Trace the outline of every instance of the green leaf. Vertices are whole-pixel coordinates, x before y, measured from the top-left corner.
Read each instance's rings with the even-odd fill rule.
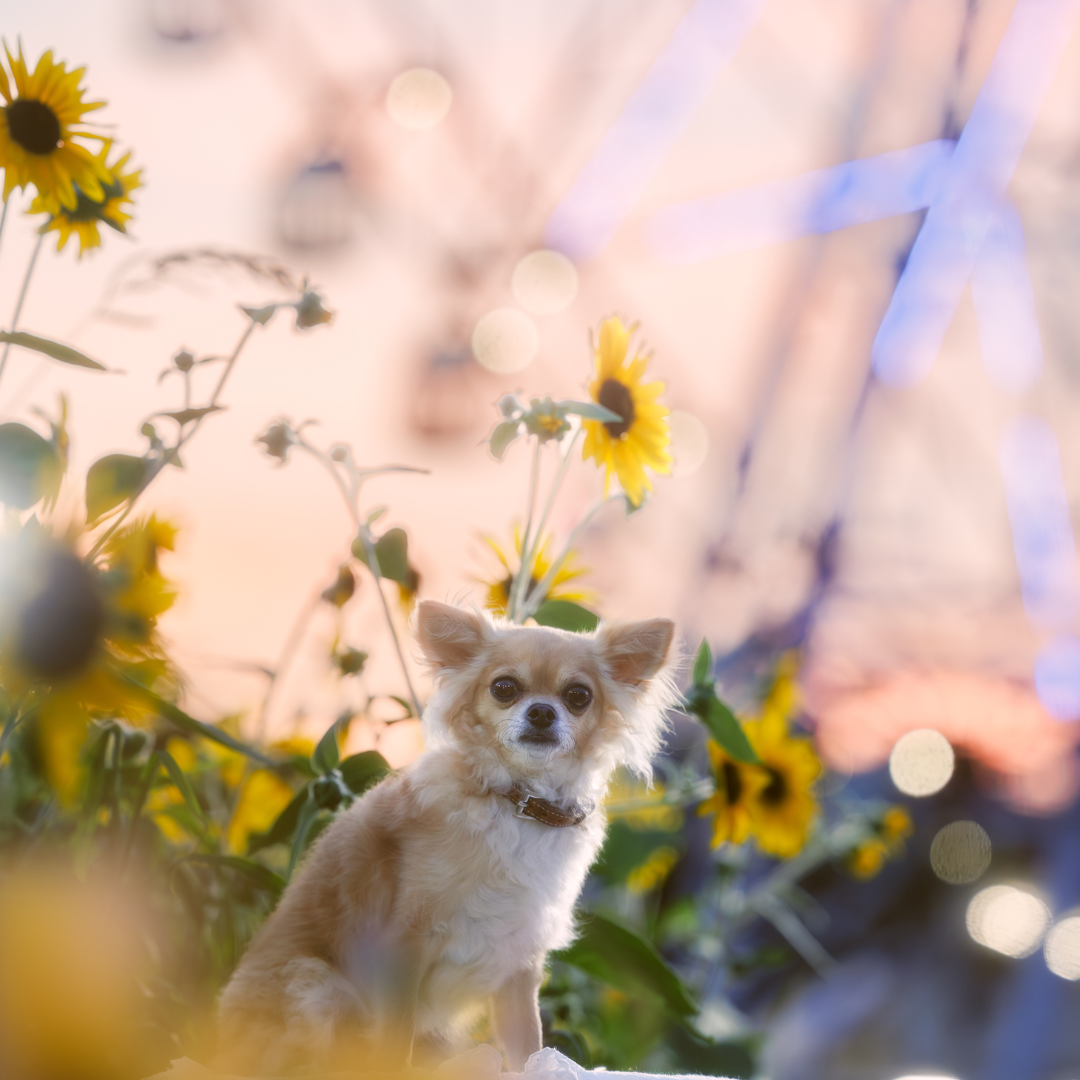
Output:
[[[753,749],[740,723],[732,711],[717,697],[713,687],[697,687],[697,691],[688,695],[684,702],[685,710],[699,718],[712,737],[735,759],[749,764],[760,764],[760,760]]]
[[[54,445],[27,426],[13,422],[0,425],[0,501],[7,506],[22,510],[27,509],[47,495],[51,495],[58,486],[62,473],[61,459]]]
[[[560,403],[566,412],[580,416],[584,418],[599,421],[605,423],[619,423],[625,419],[618,414],[597,403],[573,401],[565,401]]]
[[[276,767],[278,763],[259,751],[217,727],[193,718],[174,704],[162,698],[147,687],[126,673],[118,672],[117,677],[140,695],[157,710],[158,714],[189,734],[201,736],[242,754],[253,760],[271,768]]]
[[[539,608],[533,617],[539,625],[557,628],[574,632],[587,632],[595,630],[600,622],[599,616],[579,604],[564,600],[547,600]]]
[[[701,645],[696,657],[692,676],[692,680],[695,685],[707,685],[712,671],[713,659],[707,640],[703,638]]]
[[[519,436],[520,428],[520,420],[507,420],[497,424],[488,440],[490,452],[497,459],[501,461],[508,446]]]
[[[296,827],[294,832],[287,872],[287,877],[291,878],[296,866],[308,843],[308,837],[316,818],[321,813],[319,809],[311,798],[307,797],[301,807],[299,813]]]
[[[153,415],[171,418],[182,425],[199,419],[214,412],[223,410],[224,406],[212,405],[198,408],[189,408],[173,412],[161,412]]]
[[[398,703],[405,709],[405,716],[398,719],[409,719],[415,716],[413,705],[409,700],[394,694],[386,695],[386,696]]]
[[[259,308],[246,307],[241,305],[241,309],[252,321],[261,325],[266,325],[276,312],[278,304],[269,304]]]
[[[579,937],[567,948],[555,953],[555,957],[624,992],[659,998],[672,1016],[683,1018],[696,1014],[698,1010],[681,979],[649,941],[636,932],[602,915],[594,913],[581,922]]]
[[[287,843],[291,841],[299,820],[301,809],[308,800],[308,789],[309,785],[305,785],[294,797],[278,817],[267,832],[250,835],[248,843],[248,853],[252,854],[263,848],[279,843]]]
[[[408,536],[403,528],[394,528],[389,530],[375,542],[374,547],[381,577],[409,586],[411,577],[408,561]],[[364,565],[369,565],[366,546],[359,536],[353,543],[352,548],[353,553]]]
[[[92,523],[140,491],[148,476],[151,465],[147,459],[123,454],[110,454],[91,464],[86,479],[87,522]]]
[[[353,793],[359,796],[378,782],[391,771],[389,765],[379,752],[371,750],[349,756],[341,761],[338,768],[346,784]]]
[[[285,887],[285,879],[265,866],[245,858],[231,855],[205,854],[193,854],[180,861],[225,868],[241,873],[263,890],[275,897],[280,896]]]
[[[19,331],[14,332],[0,331],[0,343],[9,343],[42,353],[60,362],[91,369],[106,371],[106,367],[77,350],[54,341]]]
[[[155,753],[165,768],[172,782],[183,797],[185,802],[196,816],[202,819],[204,815],[203,810],[187,777],[179,765],[168,751],[164,749],[160,749]]]
[[[340,751],[339,742],[342,719],[340,718],[333,722],[321,738],[312,755],[312,764],[320,775],[329,772],[337,766],[340,760]],[[352,715],[347,714],[349,721]]]

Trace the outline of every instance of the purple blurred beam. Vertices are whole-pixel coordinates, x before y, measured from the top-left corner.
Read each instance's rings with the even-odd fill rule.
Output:
[[[934,199],[947,176],[956,143],[948,140],[939,140],[775,181],[666,207],[653,214],[647,227],[650,244],[659,255],[676,264],[686,264],[813,234],[819,234],[926,208]]]
[[[763,11],[767,0],[696,0],[667,43],[552,214],[545,229],[544,243],[578,262],[593,258],[603,251],[648,184],[742,42]]]
[[[924,377],[933,365],[960,298],[993,225],[1000,217],[997,212],[1052,78],[1071,35],[1080,7],[1080,0],[1019,0],[955,150],[952,165],[928,212],[874,342],[872,354],[875,372],[887,384],[908,385]]]
[[[1046,629],[1061,630],[1071,626],[1080,612],[1080,575],[1065,483],[1056,436],[1045,421],[1029,416],[1022,416],[1013,421],[1002,434],[999,452],[1007,506],[1025,610],[1033,623]]]
[[[1032,284],[1028,268],[1023,228],[1018,212],[1008,200],[1001,199],[988,226],[972,274],[971,283],[984,365],[990,378],[1005,390],[1017,392],[1027,389],[1036,379],[1042,367],[1043,355]]]

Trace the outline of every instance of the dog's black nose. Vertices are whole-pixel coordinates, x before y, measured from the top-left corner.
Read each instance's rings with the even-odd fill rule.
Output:
[[[554,723],[557,717],[556,711],[550,704],[536,703],[529,707],[525,715],[530,724],[539,729],[546,729]]]

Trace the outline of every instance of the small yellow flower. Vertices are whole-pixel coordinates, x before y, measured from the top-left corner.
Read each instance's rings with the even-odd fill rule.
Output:
[[[663,884],[678,861],[679,853],[675,848],[666,845],[655,848],[643,863],[631,870],[627,878],[627,888],[632,893],[643,893],[651,891]]]
[[[848,857],[847,863],[850,874],[860,880],[867,880],[877,875],[888,859],[888,851],[886,845],[878,838],[873,838],[856,847]]]
[[[605,802],[609,820],[620,820],[635,830],[677,832],[682,828],[684,820],[683,812],[679,806],[664,801],[666,788],[660,783],[650,788],[624,774],[620,773],[610,787]]]
[[[505,614],[516,569],[511,567],[510,562],[503,549],[495,539],[485,536],[485,540],[491,547],[506,573],[494,581],[484,582],[487,586],[486,608],[499,614]],[[554,577],[545,600],[561,599],[578,603],[587,603],[593,599],[592,594],[584,590],[564,586],[588,572],[575,564],[575,555],[571,553]],[[552,560],[548,553],[552,538],[549,533],[542,541],[535,557],[531,571],[528,589],[532,589],[544,578],[550,567]],[[519,564],[522,556],[522,537],[519,527],[514,525],[513,541]]]
[[[875,833],[851,851],[846,860],[847,869],[857,879],[866,880],[875,876],[882,868],[887,860],[898,858],[904,854],[906,838],[913,833],[914,827],[909,814],[903,807],[895,806],[889,808],[875,826]]]
[[[817,804],[812,788],[821,771],[821,764],[810,741],[804,738],[794,738],[789,735],[787,717],[777,708],[769,708],[768,703],[761,717],[744,725],[745,732],[760,761],[766,782],[751,803],[752,829],[760,851],[781,858],[789,858],[798,853],[806,842],[810,827],[817,813]]]
[[[902,845],[904,840],[914,832],[914,825],[908,812],[902,806],[893,806],[884,815],[881,825],[881,833],[884,840],[891,845]]]
[[[110,165],[105,162],[110,148],[107,143],[96,156],[104,174],[101,182],[102,198],[95,198],[85,193],[79,184],[75,183],[76,205],[70,208],[63,205],[53,196],[40,193],[31,204],[28,214],[50,213],[50,220],[38,230],[44,234],[55,230],[58,234],[57,251],[62,250],[74,233],[79,239],[79,258],[88,250],[101,246],[99,223],[104,224],[125,235],[131,215],[122,208],[131,202],[130,193],[141,186],[141,170],[124,172],[130,153]]]
[[[269,829],[292,799],[294,793],[287,783],[271,770],[262,769],[252,772],[243,788],[229,825],[227,837],[229,847],[234,853],[246,854],[248,839],[252,834],[264,832]]]
[[[102,183],[109,179],[103,163],[75,140],[89,138],[107,141],[81,126],[84,115],[103,106],[105,102],[84,102],[80,86],[85,67],[67,73],[65,63],[55,64],[51,49],[41,56],[32,74],[28,72],[20,43],[16,57],[4,43],[12,78],[0,67],[0,92],[6,103],[0,110],[0,165],[4,170],[3,200],[7,200],[13,190],[32,184],[42,196],[69,210],[75,210],[78,201],[75,185],[91,199],[105,199]]]
[[[763,770],[738,761],[725,752],[718,743],[710,739],[708,747],[716,782],[716,792],[699,805],[697,813],[702,816],[714,815],[712,846],[717,847],[724,843],[741,844],[749,837],[752,827],[752,809],[754,801],[769,781]]]
[[[639,506],[652,485],[645,471],[646,465],[657,474],[670,474],[672,459],[668,451],[670,440],[667,418],[670,410],[657,401],[664,388],[662,382],[643,383],[648,358],[639,354],[627,363],[631,332],[616,316],[602,322],[595,354],[596,374],[588,389],[593,400],[622,417],[621,421],[604,422],[586,419],[582,422],[586,433],[582,459],[594,458],[598,466],[605,468],[605,494],[614,473],[631,503]]]

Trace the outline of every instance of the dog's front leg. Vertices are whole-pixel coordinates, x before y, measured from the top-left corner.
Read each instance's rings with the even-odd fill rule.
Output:
[[[542,962],[532,968],[517,972],[504,982],[494,996],[492,1018],[495,1033],[511,1071],[522,1071],[529,1057],[542,1048],[542,1032],[538,1000],[538,993],[542,978]]]

